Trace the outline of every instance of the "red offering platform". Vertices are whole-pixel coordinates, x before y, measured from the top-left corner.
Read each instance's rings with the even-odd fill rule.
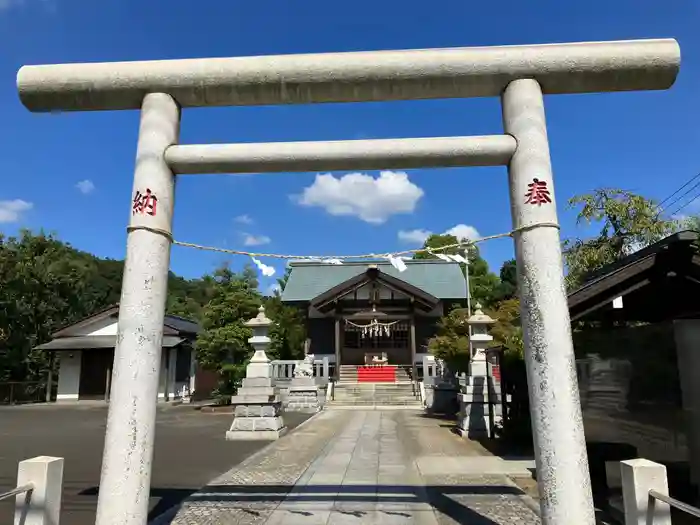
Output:
[[[358,382],[396,382],[396,366],[386,365],[380,366],[362,366],[358,367]]]

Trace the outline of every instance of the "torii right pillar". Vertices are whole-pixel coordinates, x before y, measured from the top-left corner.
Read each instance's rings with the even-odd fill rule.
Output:
[[[509,165],[509,183],[521,306],[521,312],[533,436],[538,469],[537,473],[543,524],[548,525],[588,525],[596,523],[593,505],[566,292],[564,285],[562,256],[542,91],[539,83],[534,78],[512,81],[506,88],[502,96],[504,131],[517,139],[517,149]]]

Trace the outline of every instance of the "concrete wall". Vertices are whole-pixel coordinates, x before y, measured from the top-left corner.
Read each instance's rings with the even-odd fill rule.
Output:
[[[77,401],[79,393],[82,351],[64,351],[56,353],[59,369],[58,374],[57,397],[57,402],[66,401]]]

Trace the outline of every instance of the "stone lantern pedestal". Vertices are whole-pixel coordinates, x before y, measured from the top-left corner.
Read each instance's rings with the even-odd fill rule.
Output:
[[[232,397],[231,402],[234,407],[234,419],[230,429],[226,434],[226,440],[275,440],[282,436],[287,430],[281,415],[282,402],[278,390],[273,387],[272,367],[265,351],[269,346],[270,340],[268,336],[269,326],[273,323],[266,316],[261,305],[258,315],[245,324],[253,329],[253,336],[248,340],[256,351],[246,370],[246,375],[236,395]]]
[[[489,377],[485,350],[493,340],[492,336],[488,334],[488,327],[493,325],[496,321],[481,311],[481,307],[477,302],[474,314],[469,318],[468,322],[472,329],[471,339],[473,352],[470,363],[470,372],[463,384],[458,398],[460,406],[458,417],[457,430],[462,436],[474,439],[486,437],[492,437],[492,423],[494,411],[494,405],[498,403],[499,394],[497,393],[491,377]]]
[[[291,412],[314,413],[318,412],[322,409],[319,397],[319,388],[314,377],[313,365],[314,359],[314,354],[307,354],[303,362],[297,365],[295,369],[294,376],[289,387],[286,410]]]

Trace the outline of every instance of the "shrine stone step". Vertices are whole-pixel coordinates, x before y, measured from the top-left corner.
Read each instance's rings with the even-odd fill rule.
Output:
[[[345,398],[363,398],[372,399],[378,397],[407,397],[415,398],[419,397],[410,390],[400,391],[364,391],[354,390],[346,391],[341,388],[333,393],[334,399]]]
[[[399,367],[396,371],[396,376],[397,382],[410,382],[410,377],[407,370],[403,367]]]
[[[347,403],[337,402],[334,401],[327,404],[327,407],[331,409],[336,408],[348,408],[348,407],[356,409],[380,407],[402,407],[420,410],[423,406],[417,401],[404,402],[388,401],[378,401],[374,402],[372,401]]]
[[[333,399],[329,402],[329,406],[410,406],[420,408],[419,394],[411,382],[405,383],[339,383],[334,386]]]
[[[340,386],[341,390],[351,390],[366,391],[370,392],[375,391],[414,391],[413,383],[408,381],[406,382],[380,383],[357,382],[353,383],[345,383]]]
[[[353,400],[352,402],[342,401],[331,401],[327,403],[327,407],[331,408],[336,407],[340,408],[343,407],[370,407],[385,406],[408,407],[418,409],[422,408],[419,400],[412,399],[410,400],[402,400],[388,399],[386,400]]]
[[[357,368],[355,367],[348,368],[341,366],[339,377],[339,382],[357,382],[358,374]]]
[[[359,366],[353,365],[341,365],[339,369],[339,383],[357,383],[359,374],[358,371]],[[395,373],[395,383],[411,383],[411,379],[409,374],[407,368],[393,365],[389,365]],[[380,384],[385,384],[388,382],[378,380]],[[394,381],[389,381],[388,383],[393,384]],[[373,383],[370,379],[367,383]],[[381,367],[377,367],[378,370],[381,370]]]

